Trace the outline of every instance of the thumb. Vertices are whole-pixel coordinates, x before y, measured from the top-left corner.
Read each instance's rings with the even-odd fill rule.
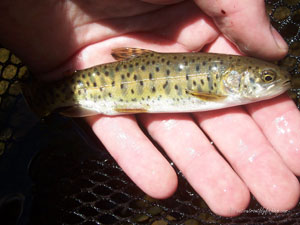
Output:
[[[242,0],[244,1],[236,0],[194,0],[197,5],[207,14],[212,17],[215,23],[224,35],[230,40],[236,44],[241,51],[249,55],[270,60],[275,60],[281,58],[287,54],[288,48],[287,44],[276,30],[272,27],[266,14],[265,5],[263,0]]]

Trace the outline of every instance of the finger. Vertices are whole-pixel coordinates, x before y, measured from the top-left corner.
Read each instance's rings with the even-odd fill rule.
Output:
[[[117,117],[97,116],[86,118],[93,130],[112,156],[129,177],[146,193],[155,198],[165,198],[170,196],[175,190],[177,186],[177,177],[175,172],[168,162],[153,145],[140,129],[133,116],[121,116]]]
[[[266,14],[264,2],[263,0],[246,0],[242,1],[234,0],[194,0],[204,12],[213,18],[217,26],[224,34],[228,38],[235,43],[236,43],[241,51],[247,54],[271,60],[277,59],[282,57],[288,52],[288,46],[276,30],[270,25],[269,20]]]
[[[225,161],[217,152],[192,119],[189,114],[157,114],[153,115],[145,114],[138,117],[149,133],[164,149],[192,186],[202,197],[211,209],[217,214],[225,216],[233,216],[238,214],[247,207],[249,200],[249,192],[247,188],[244,184]]]
[[[195,114],[197,120],[202,128],[211,138],[235,170],[247,185],[250,190],[259,202],[266,208],[272,211],[284,211],[292,208],[297,204],[299,196],[299,184],[297,179],[286,166],[263,135],[255,123],[247,113],[240,107],[234,107],[232,108]]]
[[[247,105],[247,109],[253,118],[263,131],[266,136],[271,143],[289,168],[297,175],[300,176],[300,118],[299,111],[293,101],[292,101],[288,96],[284,95],[270,100],[252,104]]]

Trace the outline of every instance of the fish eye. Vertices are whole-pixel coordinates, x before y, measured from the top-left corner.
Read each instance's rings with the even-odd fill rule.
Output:
[[[261,77],[264,82],[268,83],[273,82],[276,78],[276,72],[272,70],[264,70],[262,73],[262,77]]]

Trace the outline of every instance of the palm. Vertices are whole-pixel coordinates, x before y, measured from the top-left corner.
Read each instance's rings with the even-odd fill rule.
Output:
[[[147,193],[158,198],[163,198],[173,194],[177,184],[176,174],[168,163],[141,130],[136,121],[137,118],[151,135],[162,147],[183,173],[192,186],[206,201],[213,211],[222,215],[236,215],[249,204],[249,189],[266,208],[277,210],[289,209],[296,204],[299,194],[299,184],[293,173],[300,175],[299,151],[300,139],[300,116],[294,104],[285,95],[272,100],[246,106],[210,112],[189,114],[150,114],[113,117],[98,116],[87,118],[96,134],[119,164],[135,183]],[[209,17],[203,14],[193,2],[187,1],[175,5],[163,6],[144,3],[137,0],[73,1],[50,1],[28,6],[21,11],[27,16],[19,15],[19,31],[23,36],[2,37],[2,42],[12,46],[13,41],[19,43],[14,50],[29,65],[31,69],[43,79],[52,79],[60,76],[67,70],[80,69],[113,60],[109,53],[112,48],[128,46],[169,52],[198,51],[208,44],[205,50],[227,53],[238,51],[225,39]],[[277,58],[285,52],[274,55],[271,41],[266,41],[265,48],[267,53],[252,50],[260,56]],[[204,132],[211,138],[230,164],[223,159],[210,143]],[[238,26],[221,26],[223,32],[230,31],[237,33]],[[263,27],[268,26],[267,21],[260,21],[257,25]],[[227,36],[240,41],[228,32]],[[265,39],[271,38],[261,31]],[[220,24],[228,22],[214,20]],[[196,1],[200,4],[207,1]],[[258,12],[264,12],[263,7]]]

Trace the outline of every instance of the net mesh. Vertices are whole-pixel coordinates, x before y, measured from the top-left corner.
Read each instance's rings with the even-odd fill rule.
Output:
[[[44,121],[37,123],[27,111],[17,86],[16,81],[23,79],[27,69],[18,58],[5,48],[0,48],[0,155],[1,165],[13,160],[26,152],[31,151],[30,160],[20,161],[18,165],[24,163],[26,168],[34,153],[33,149],[39,152],[30,163],[30,170],[28,174],[31,178],[33,183],[29,185],[30,195],[25,198],[31,203],[23,206],[29,208],[27,217],[22,216],[27,211],[18,204],[10,204],[12,199],[0,202],[0,215],[3,208],[9,209],[11,214],[21,216],[18,224],[45,225],[65,224],[70,225],[123,224],[151,224],[155,225],[176,224],[194,225],[205,224],[300,224],[300,202],[296,208],[285,213],[272,213],[262,208],[253,197],[247,210],[237,217],[231,218],[220,217],[211,212],[205,203],[186,181],[180,172],[176,169],[179,179],[179,188],[171,198],[164,200],[156,200],[144,194],[124,173],[107,153],[103,147],[83,124],[77,126],[80,122],[54,115]],[[288,67],[293,77],[293,87],[290,91],[290,95],[300,109],[300,102],[300,4],[299,0],[280,0],[276,1],[266,0],[267,9],[273,25],[283,36],[290,46],[289,54],[282,60],[278,62],[280,65]],[[13,172],[5,170],[6,176],[13,176]],[[3,177],[3,167],[0,167],[0,177]],[[23,192],[19,188],[17,192]],[[13,198],[18,200],[23,198]]]

